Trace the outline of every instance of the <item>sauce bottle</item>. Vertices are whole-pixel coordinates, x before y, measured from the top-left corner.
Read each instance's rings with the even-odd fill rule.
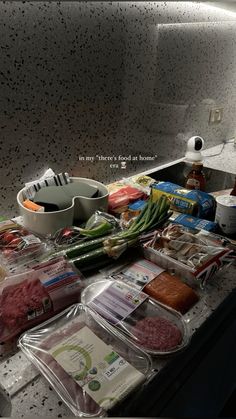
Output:
[[[188,175],[187,174],[185,185],[186,189],[190,189],[191,190],[195,189],[198,190],[205,191],[206,182],[205,177],[205,176],[202,170],[203,168],[203,164],[200,162],[196,162],[194,163],[193,163],[192,167]]]
[[[235,183],[233,188],[231,192],[230,193],[231,196],[236,196],[236,176],[235,178]]]

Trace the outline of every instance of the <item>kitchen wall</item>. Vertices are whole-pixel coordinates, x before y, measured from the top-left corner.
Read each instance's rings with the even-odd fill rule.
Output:
[[[236,128],[235,118],[236,100],[236,13],[209,4],[186,2],[60,2],[31,2],[5,1],[0,3],[0,51],[1,55],[0,78],[0,180],[1,214],[16,215],[16,194],[25,182],[40,177],[49,166],[57,172],[66,171],[75,176],[91,177],[106,182],[144,170],[184,155],[187,139],[194,134],[204,136],[207,148],[232,137]],[[223,108],[223,118],[221,124],[209,125],[209,113],[212,108]]]

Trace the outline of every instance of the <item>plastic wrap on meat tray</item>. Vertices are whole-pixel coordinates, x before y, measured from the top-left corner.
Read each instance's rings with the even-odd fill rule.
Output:
[[[72,304],[79,301],[81,290],[84,284],[82,275],[74,271],[71,264],[65,258],[61,257],[53,259],[46,263],[41,263],[34,268],[28,271],[5,279],[0,285],[0,342],[5,342],[18,335],[23,331],[53,316],[60,311]]]
[[[26,355],[35,365],[47,379],[62,399],[76,416],[84,417],[105,416],[107,410],[111,409],[117,402],[121,401],[131,392],[142,384],[151,372],[151,360],[149,356],[128,342],[112,327],[93,311],[81,304],[73,306],[41,325],[24,334],[19,341],[19,346]]]
[[[97,312],[124,334],[130,341],[152,355],[169,355],[183,349],[188,343],[189,339],[188,330],[181,314],[164,305],[153,300],[146,294],[127,284],[119,281],[103,280],[105,281],[99,281],[88,286],[84,290],[81,295],[81,301],[92,309]]]
[[[144,254],[146,258],[161,266],[165,269],[172,270],[184,279],[188,279],[193,284],[199,283],[202,288],[210,278],[220,269],[232,263],[235,259],[235,254],[233,250],[223,246],[221,240],[214,234],[200,230],[191,230],[179,225],[170,224],[162,232],[158,232],[156,236],[149,242],[143,245]]]
[[[160,302],[183,314],[185,314],[199,299],[198,293],[189,286],[181,281],[181,279],[175,275],[170,274],[162,268],[146,259],[142,258],[137,258],[131,262],[111,268],[103,269],[102,272],[109,278],[122,281],[126,283],[131,284],[138,289],[143,291],[150,296]]]

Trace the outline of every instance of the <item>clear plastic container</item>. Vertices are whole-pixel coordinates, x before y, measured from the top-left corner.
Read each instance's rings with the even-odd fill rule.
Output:
[[[152,363],[150,357],[138,348],[133,345],[99,315],[82,304],[72,306],[58,315],[27,332],[19,340],[18,346],[47,379],[58,394],[76,416],[90,417],[105,416],[107,411],[142,384],[151,374]],[[95,401],[102,387],[104,393],[99,402]],[[104,356],[104,344],[109,355]],[[117,389],[117,379],[119,384]]]
[[[115,281],[105,280],[96,282],[86,287],[81,294],[81,299],[82,303],[95,310],[120,331],[133,343],[149,354],[154,355],[171,355],[183,349],[189,342],[189,335],[188,328],[181,314],[174,310],[154,300],[144,293],[120,281]],[[123,291],[122,295],[116,292],[114,286]],[[109,306],[109,293],[112,301]],[[104,294],[109,289],[108,296]]]
[[[143,245],[143,253],[145,257],[152,262],[156,263],[164,269],[171,271],[180,276],[183,280],[188,282],[192,286],[197,285],[204,289],[208,282],[218,270],[230,265],[235,259],[235,255],[232,249],[223,246],[219,237],[204,230],[190,230],[182,226],[175,224],[171,224],[162,231],[158,233],[154,239]]]
[[[8,220],[0,222],[0,266],[0,280],[6,276],[17,271],[24,271],[27,264],[31,262],[37,257],[48,250],[48,245],[45,243],[38,237],[33,234],[23,227],[11,220]]]
[[[75,271],[71,263],[61,257],[52,259],[48,262],[39,264],[32,269],[22,273],[8,277],[0,284],[0,344],[18,336],[25,330],[29,329],[50,318],[67,307],[75,303],[79,302],[82,288],[84,288],[84,278],[81,273]]]
[[[147,294],[154,299],[171,308],[184,314],[199,300],[199,296],[197,292],[178,277],[176,275],[172,275],[154,263],[144,258],[136,258],[125,264],[106,268],[101,271],[107,279],[114,280],[118,280],[138,289]]]

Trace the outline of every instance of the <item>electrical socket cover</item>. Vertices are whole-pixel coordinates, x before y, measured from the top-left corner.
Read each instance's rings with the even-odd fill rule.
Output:
[[[222,121],[223,115],[223,108],[214,108],[210,110],[209,119],[209,124],[218,124]]]

